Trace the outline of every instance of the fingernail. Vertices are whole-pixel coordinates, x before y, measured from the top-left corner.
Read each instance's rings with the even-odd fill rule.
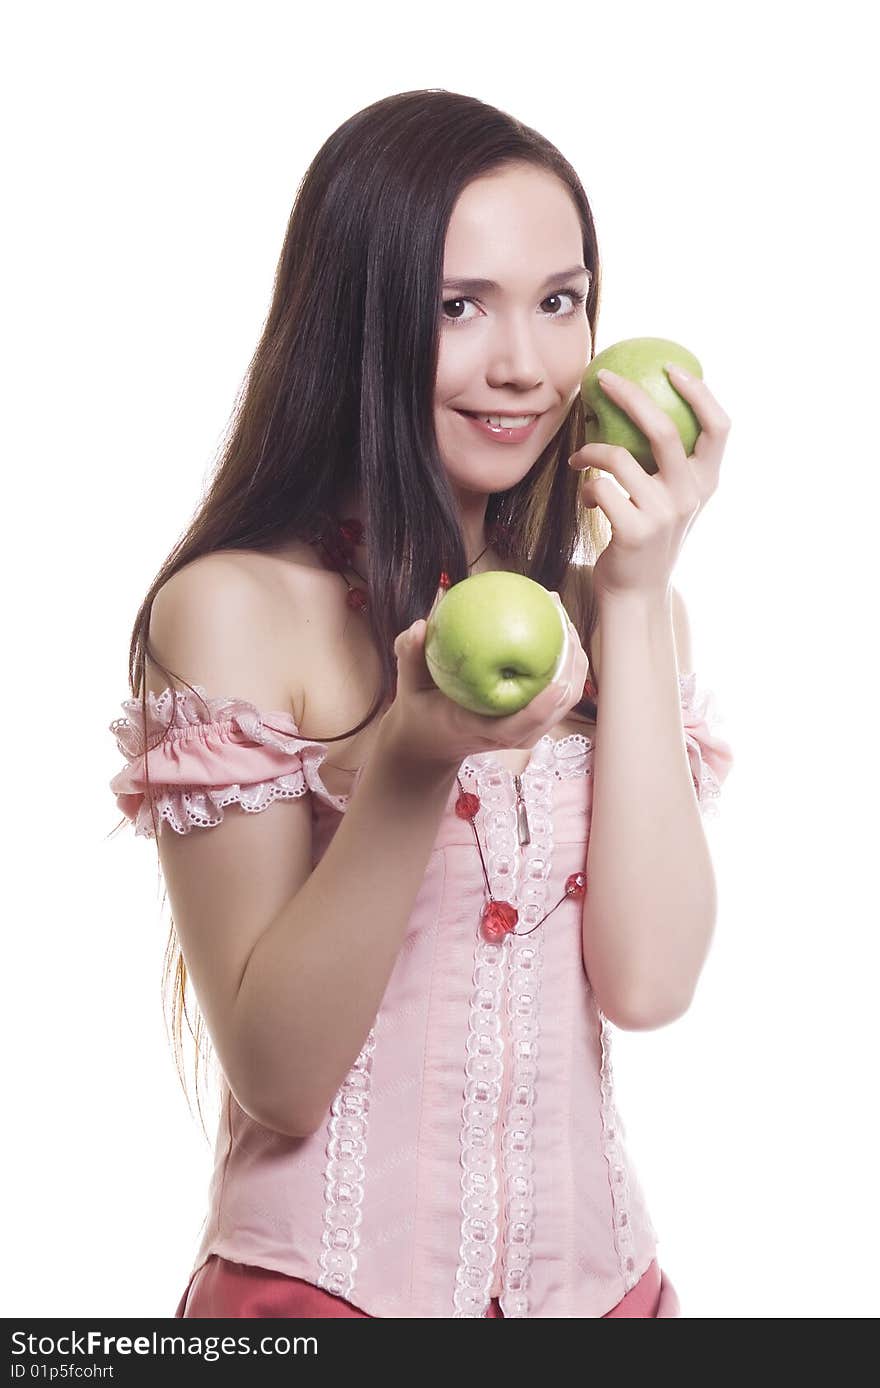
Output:
[[[691,375],[679,366],[673,363],[668,362],[664,364],[669,375],[675,378],[686,382],[692,379]]]
[[[622,379],[619,375],[603,367],[597,373],[598,378],[602,383],[606,383],[614,384],[618,382]]]

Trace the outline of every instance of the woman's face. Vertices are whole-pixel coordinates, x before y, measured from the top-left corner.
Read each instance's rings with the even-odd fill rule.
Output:
[[[586,298],[591,280],[583,261],[581,222],[566,186],[552,174],[531,167],[521,166],[477,179],[464,189],[453,210],[445,245],[439,352],[434,401],[436,434],[442,457],[456,491],[486,495],[512,487],[526,475],[563,423],[578,392],[591,355],[591,337],[584,304],[571,296],[572,290]],[[533,430],[522,442],[500,443],[477,427],[461,411],[492,415],[540,415]],[[468,286],[457,282],[466,279],[494,280],[498,288]]]

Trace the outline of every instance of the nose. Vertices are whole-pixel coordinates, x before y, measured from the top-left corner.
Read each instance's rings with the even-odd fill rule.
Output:
[[[538,389],[545,378],[545,369],[531,324],[517,314],[499,321],[492,334],[488,351],[487,382],[490,386],[501,388],[513,384],[524,391]]]

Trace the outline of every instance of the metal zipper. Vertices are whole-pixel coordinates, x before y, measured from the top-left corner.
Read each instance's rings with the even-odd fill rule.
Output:
[[[514,782],[516,793],[516,817],[518,841],[521,846],[526,845],[531,842],[526,803],[523,796],[522,787],[522,780],[520,775],[514,775]]]

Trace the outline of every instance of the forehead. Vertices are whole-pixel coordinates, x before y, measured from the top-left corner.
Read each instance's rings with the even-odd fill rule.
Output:
[[[576,206],[565,184],[546,170],[519,167],[474,179],[459,195],[451,215],[444,248],[443,279],[480,277],[515,287],[533,288],[532,280],[557,268],[582,262],[583,234]]]

